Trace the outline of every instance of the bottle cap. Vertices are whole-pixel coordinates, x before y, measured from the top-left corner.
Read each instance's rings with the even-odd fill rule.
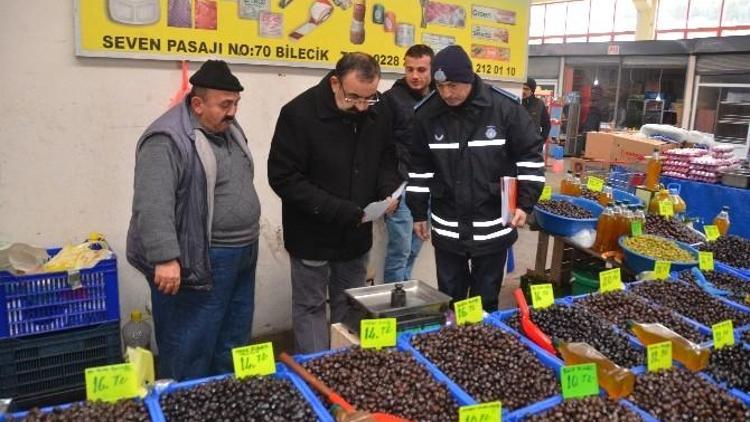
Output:
[[[142,319],[142,315],[140,311],[141,310],[132,310],[130,316],[131,320],[135,322],[140,322]]]

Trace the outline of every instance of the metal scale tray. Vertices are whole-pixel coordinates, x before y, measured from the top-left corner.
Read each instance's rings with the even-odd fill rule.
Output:
[[[390,317],[397,318],[399,329],[422,322],[435,321],[444,321],[444,312],[448,310],[451,297],[419,280],[409,280],[400,283],[406,293],[406,306],[395,308],[390,307],[391,292],[395,287],[396,283],[389,283],[372,286],[348,289],[344,291],[350,301],[368,318],[385,318]],[[349,327],[355,329],[359,327]]]

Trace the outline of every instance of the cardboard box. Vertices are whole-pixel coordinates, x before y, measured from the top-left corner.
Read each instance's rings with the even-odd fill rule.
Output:
[[[651,155],[654,149],[661,151],[667,150],[677,146],[677,144],[674,144],[650,139],[630,134],[619,133],[614,135],[615,141],[615,146],[612,157],[612,161],[624,163],[633,163],[645,161],[646,157]]]
[[[601,132],[588,132],[586,135],[586,141],[584,153],[585,158],[597,160],[612,161],[613,154],[615,150],[615,139],[614,134]]]

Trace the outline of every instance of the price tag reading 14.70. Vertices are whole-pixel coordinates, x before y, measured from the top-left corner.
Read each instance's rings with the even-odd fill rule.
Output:
[[[497,401],[493,402],[479,404],[463,406],[459,408],[459,422],[498,422],[502,420],[502,407],[501,402]]]
[[[624,288],[623,284],[621,280],[621,275],[620,268],[616,268],[610,270],[599,272],[600,290],[601,293],[605,293],[611,291],[623,290]]]
[[[546,308],[550,306],[554,303],[554,294],[552,284],[539,284],[535,285],[531,285],[530,288],[532,299],[532,304],[535,310],[542,309]]]
[[[264,343],[236,348],[232,349],[233,363],[236,378],[242,378],[252,376],[268,375],[275,373],[276,369],[274,358],[273,346],[271,342]]]
[[[362,319],[360,325],[360,344],[362,348],[375,348],[392,347],[396,345],[397,333],[397,323],[396,318],[381,318],[379,319]]]

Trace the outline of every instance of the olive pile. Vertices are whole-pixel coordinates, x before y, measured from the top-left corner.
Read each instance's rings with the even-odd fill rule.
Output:
[[[412,345],[430,360],[463,389],[479,402],[501,401],[505,409],[514,410],[547,398],[559,393],[558,381],[552,370],[543,366],[515,337],[496,328],[483,324],[448,328],[436,332],[419,335],[413,338]]]
[[[646,218],[645,226],[643,232],[691,244],[699,243],[705,241],[699,234],[683,223],[675,219],[657,215],[649,214]]]
[[[616,332],[613,327],[595,316],[580,308],[556,305],[542,310],[531,310],[531,319],[543,332],[552,338],[567,342],[586,342],[617,364],[624,367],[634,367],[644,363],[644,352],[634,349],[625,336]],[[520,333],[520,315],[516,317],[512,317],[506,322]]]
[[[579,399],[567,400],[543,413],[532,416],[524,420],[531,422],[563,422],[583,420],[594,421],[602,421],[607,420],[625,422],[636,422],[643,419],[634,412],[617,402],[609,399],[597,396],[591,396]]]
[[[279,421],[316,421],[317,419],[311,407],[289,381],[270,376],[241,379],[228,378],[199,385],[193,388],[174,391],[161,397],[160,404],[167,421]]]
[[[87,402],[77,403],[65,409],[57,408],[47,413],[43,413],[37,408],[31,409],[23,419],[15,419],[11,417],[6,417],[6,421],[43,422],[92,421],[115,422],[123,421],[132,422],[151,421],[150,417],[143,403],[139,401],[127,399],[119,401],[115,403],[95,402]]]
[[[671,282],[646,282],[631,288],[629,291],[644,297],[709,327],[714,324],[731,319],[736,328],[750,323],[750,315],[739,311],[729,306],[695,286],[669,281]]]
[[[346,351],[327,355],[304,363],[304,367],[355,407],[360,410],[371,412],[385,412],[414,421],[445,421],[458,419],[458,407],[446,386],[437,382],[421,364],[410,354],[390,349],[379,351],[354,347]],[[472,356],[472,351],[466,351],[466,360]]]
[[[750,350],[745,348],[739,343],[734,345],[712,350],[709,366],[705,370],[716,378],[719,382],[726,382],[729,388],[736,388],[743,391],[750,392]]]
[[[592,213],[588,210],[584,208],[569,202],[560,200],[549,200],[551,201],[538,202],[536,206],[550,213],[569,218],[578,219],[585,219],[594,218]]]
[[[742,333],[742,341],[744,341],[746,343],[750,344],[750,330],[749,330]]]
[[[629,249],[642,255],[650,257],[656,260],[675,262],[695,262],[696,258],[689,252],[681,248],[672,241],[652,235],[643,235],[636,237],[629,237],[624,240],[624,245]]]
[[[581,193],[580,197],[591,200],[596,201],[598,201],[599,192],[590,191],[587,187],[583,186],[581,188]]]
[[[704,277],[716,287],[728,291],[732,299],[740,303],[742,303],[749,294],[750,296],[750,282],[744,280],[727,273],[724,273],[716,271],[703,271]],[[679,273],[679,278],[682,280],[688,281],[697,285],[695,278],[691,272],[687,270]]]
[[[708,339],[693,326],[687,323],[673,312],[667,309],[650,303],[638,296],[624,291],[617,291],[604,294],[595,294],[575,302],[575,306],[580,306],[589,312],[610,322],[625,330],[627,321],[631,320],[642,323],[660,323],[693,342],[700,343]]]
[[[750,420],[750,409],[735,397],[697,375],[682,368],[675,368],[667,371],[649,372],[639,376],[636,380],[634,392],[627,398],[641,408],[648,411],[662,421],[745,421]]]
[[[717,241],[710,242],[706,242],[700,249],[704,251],[708,251],[713,252],[715,259],[737,268],[743,268],[747,269],[750,265],[750,241],[734,235],[721,236]]]

